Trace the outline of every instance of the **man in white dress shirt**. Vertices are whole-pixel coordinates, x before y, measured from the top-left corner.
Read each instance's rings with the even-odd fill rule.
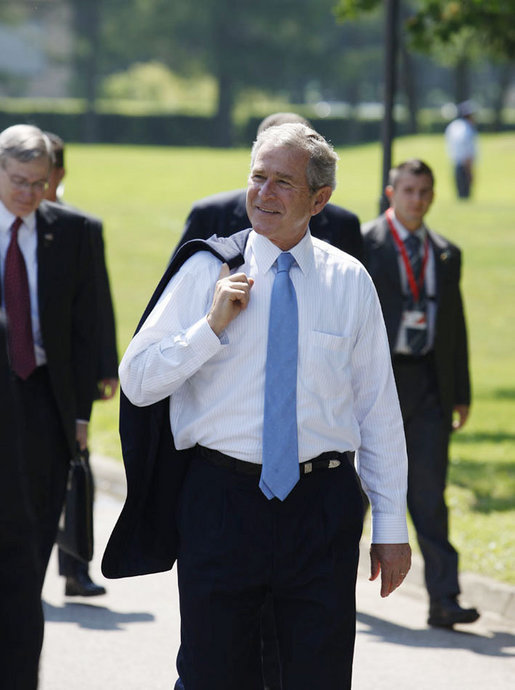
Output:
[[[448,155],[453,164],[456,190],[458,198],[467,200],[471,195],[474,176],[474,164],[477,154],[477,130],[474,120],[476,109],[473,101],[465,101],[457,106],[457,117],[446,127],[445,136]]]
[[[178,572],[182,619],[177,688],[188,690],[257,690],[262,687],[260,649],[260,611],[267,592],[271,594],[275,607],[283,690],[350,689],[355,628],[355,586],[363,513],[358,479],[346,452],[358,450],[357,470],[372,505],[371,580],[381,575],[381,596],[388,596],[403,580],[411,564],[406,525],[406,449],[381,308],[372,282],[359,261],[310,235],[309,220],[327,204],[335,185],[336,153],[321,136],[302,124],[287,124],[264,131],[253,146],[247,194],[247,212],[253,228],[246,244],[243,264],[235,273],[208,252],[197,252],[176,272],[125,354],[120,367],[121,388],[135,406],[148,406],[170,396],[170,423],[177,449],[196,448],[181,493],[178,514],[179,539]],[[269,312],[279,254],[293,256],[290,274],[298,307],[298,348],[296,387],[296,478],[284,496],[270,498],[262,482],[268,461],[263,452]]]

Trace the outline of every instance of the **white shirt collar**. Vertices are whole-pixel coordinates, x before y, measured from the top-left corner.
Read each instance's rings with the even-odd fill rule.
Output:
[[[0,201],[0,232],[8,233],[16,217],[6,208],[2,201]],[[36,227],[36,219],[35,212],[33,212],[22,218],[23,224],[27,229],[30,232],[34,231]]]
[[[252,231],[248,241],[251,248],[255,256],[258,267],[260,273],[265,273],[272,267],[281,251],[277,246],[264,236]],[[311,234],[309,228],[299,243],[289,250],[304,275],[306,275],[314,264],[314,252]]]
[[[395,214],[395,212],[392,207],[392,218],[393,222],[401,240],[403,241],[409,236],[410,232],[399,220]],[[415,232],[415,233],[423,243],[425,240],[427,233],[427,228],[423,222]]]

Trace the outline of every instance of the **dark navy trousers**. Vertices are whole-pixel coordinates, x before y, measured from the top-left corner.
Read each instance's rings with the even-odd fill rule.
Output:
[[[198,458],[192,461],[180,498],[178,520],[180,539],[178,574],[181,614],[181,645],[177,663],[180,679],[176,687],[188,690],[262,690],[260,617],[265,597],[271,597],[275,614],[282,686],[283,690],[346,690],[350,688],[355,634],[355,588],[363,514],[363,504],[355,469],[345,460],[338,468],[318,470],[303,476],[284,502],[266,499],[258,487],[259,476],[242,474],[230,469],[214,466],[204,459]]]
[[[434,600],[459,594],[458,573],[458,554],[448,539],[448,512],[445,500],[445,493],[448,465],[448,451],[451,421],[445,418],[440,404],[435,371],[431,357],[426,357],[417,362],[394,362],[394,372],[404,424],[408,456],[408,491],[407,496],[408,508],[415,527],[420,548],[424,559],[426,586],[430,599]]]

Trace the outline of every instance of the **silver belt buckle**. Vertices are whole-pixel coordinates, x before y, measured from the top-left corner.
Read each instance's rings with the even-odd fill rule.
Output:
[[[307,474],[312,472],[312,462],[306,462],[304,463],[303,464],[304,470],[304,474]]]
[[[329,461],[328,468],[331,469],[339,467],[341,465],[341,461],[337,459],[334,459]]]

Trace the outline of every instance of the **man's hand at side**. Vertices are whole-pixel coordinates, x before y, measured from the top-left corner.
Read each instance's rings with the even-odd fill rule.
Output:
[[[468,405],[455,405],[453,409],[453,413],[454,417],[452,424],[452,430],[457,431],[462,428],[465,424],[469,415],[469,409],[470,409]]]
[[[370,550],[371,571],[370,580],[375,580],[381,572],[381,597],[386,597],[394,591],[404,580],[411,566],[411,549],[408,543],[402,544],[372,544]]]
[[[225,262],[222,266],[218,280],[215,287],[215,291],[211,308],[207,316],[207,320],[214,333],[219,336],[222,332],[236,316],[247,307],[250,297],[250,292],[254,283],[253,279],[248,277],[243,273],[237,273],[231,276],[229,266]]]
[[[88,432],[88,422],[81,420],[76,420],[76,441],[78,446],[80,450],[84,450],[87,448]]]
[[[98,392],[101,400],[108,400],[114,397],[118,386],[118,379],[114,378],[106,378],[98,381],[97,386]]]

